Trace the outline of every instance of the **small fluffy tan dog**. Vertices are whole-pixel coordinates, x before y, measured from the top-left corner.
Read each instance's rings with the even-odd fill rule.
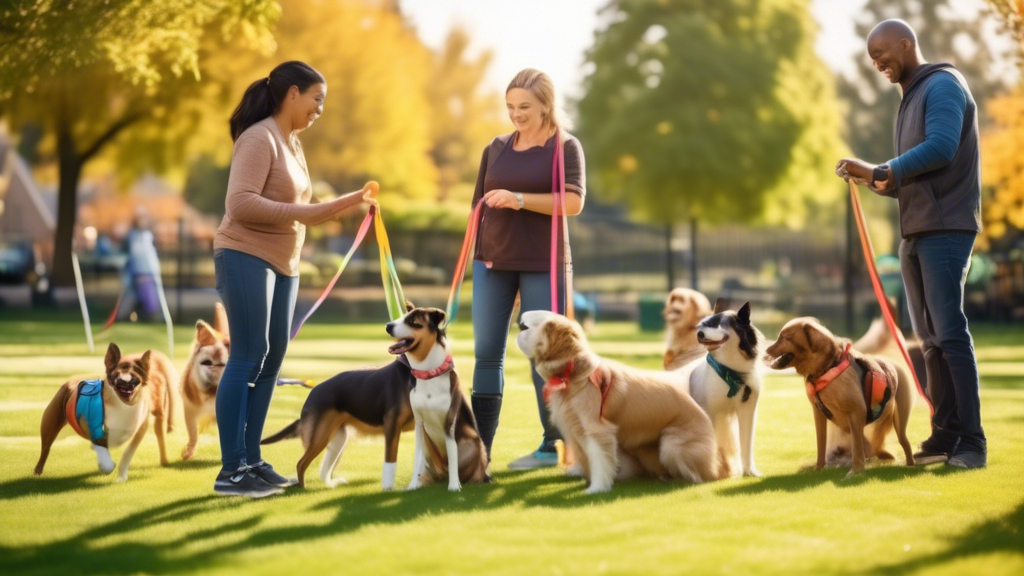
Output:
[[[580,474],[589,479],[588,494],[610,491],[615,480],[641,476],[664,478],[683,478],[696,483],[718,479],[717,451],[711,420],[685,392],[686,382],[675,373],[642,371],[602,359],[588,349],[586,338],[578,324],[562,316],[545,311],[531,311],[522,315],[517,345],[535,364],[538,373],[549,381],[545,388],[553,421],[562,433],[577,461],[570,473]],[[589,380],[599,362],[611,376],[603,390]]]
[[[686,288],[675,288],[669,295],[662,313],[667,325],[668,333],[667,349],[664,356],[663,365],[665,370],[674,370],[706,354],[706,349],[698,342],[696,326],[704,318],[712,314],[712,309],[709,299],[698,291]]]
[[[889,360],[867,356],[853,349],[848,340],[838,338],[813,318],[797,318],[785,324],[777,340],[766,351],[768,365],[775,370],[792,366],[805,380],[808,396],[813,405],[817,443],[816,470],[826,466],[826,425],[830,419],[844,432],[851,435],[852,450],[850,475],[863,471],[866,455],[865,426],[872,422],[877,423],[871,433],[870,451],[885,458],[884,441],[889,431],[894,429],[905,454],[907,466],[915,464],[906,432],[909,410],[906,393],[899,393],[900,385],[895,367]]]
[[[200,432],[216,419],[215,405],[217,389],[229,356],[230,344],[226,312],[222,304],[218,302],[216,306],[213,327],[201,320],[197,321],[195,339],[180,384],[180,390],[184,408],[184,417],[188,434],[188,442],[182,451],[182,460],[188,460],[194,456]]]

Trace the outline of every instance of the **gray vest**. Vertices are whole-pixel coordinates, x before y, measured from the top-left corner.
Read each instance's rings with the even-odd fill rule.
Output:
[[[941,168],[901,180],[896,194],[899,204],[901,234],[905,238],[919,234],[947,231],[981,232],[981,199],[979,139],[976,104],[964,78],[950,63],[924,64],[916,71],[916,76],[904,94],[897,117],[894,135],[894,146],[897,157],[925,140],[925,95],[931,82],[940,74],[950,74],[956,79],[965,93],[967,102],[958,146],[952,161]]]

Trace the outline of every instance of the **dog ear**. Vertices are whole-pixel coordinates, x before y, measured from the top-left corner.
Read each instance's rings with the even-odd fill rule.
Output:
[[[202,347],[211,345],[216,343],[217,339],[213,332],[213,329],[203,319],[196,322],[196,338],[198,346]]]
[[[443,323],[447,316],[445,311],[435,308],[430,308],[427,313],[428,317],[435,328],[441,327]]]
[[[213,329],[220,333],[223,336],[227,337],[229,328],[226,310],[222,304],[218,302],[215,305],[215,309]]]
[[[749,326],[751,323],[750,316],[751,310],[750,303],[746,301],[737,313],[737,317],[741,324]]]
[[[406,313],[410,312],[415,309],[414,305],[411,301],[407,300],[405,301]]]
[[[716,299],[714,307],[712,313],[716,314],[724,311],[728,309],[729,305],[729,299],[726,297],[720,297]]]
[[[570,356],[575,355],[574,348],[574,335],[571,327],[556,320],[548,320],[543,326],[546,344],[543,351],[538,360],[543,361],[557,360],[566,356]]]
[[[115,343],[111,342],[108,347],[105,357],[104,362],[107,372],[109,372],[116,368],[121,358],[121,352],[119,348]]]
[[[151,354],[151,350],[146,350],[136,364],[138,368],[142,373],[140,376],[143,381],[145,381],[148,374],[150,368]]]

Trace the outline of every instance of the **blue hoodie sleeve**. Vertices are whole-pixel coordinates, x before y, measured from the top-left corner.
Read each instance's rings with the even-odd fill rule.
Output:
[[[925,95],[925,140],[888,163],[898,184],[903,179],[941,168],[951,161],[957,150],[967,104],[966,95],[958,82],[952,75],[940,72],[940,76],[931,83]]]

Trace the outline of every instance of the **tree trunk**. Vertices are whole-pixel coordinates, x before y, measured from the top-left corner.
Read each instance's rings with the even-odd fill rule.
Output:
[[[72,260],[73,238],[77,215],[77,191],[82,169],[82,160],[75,149],[72,137],[66,130],[62,130],[58,137],[59,185],[58,190],[57,223],[54,250],[54,258],[51,279],[53,286],[74,286],[74,277]]]
[[[667,269],[668,291],[671,292],[675,287],[675,279],[674,254],[672,246],[672,242],[674,234],[674,228],[672,223],[666,223],[665,228],[666,253],[667,263]]]
[[[693,290],[699,291],[698,264],[698,223],[697,218],[692,217],[690,222],[691,242],[691,282]]]

